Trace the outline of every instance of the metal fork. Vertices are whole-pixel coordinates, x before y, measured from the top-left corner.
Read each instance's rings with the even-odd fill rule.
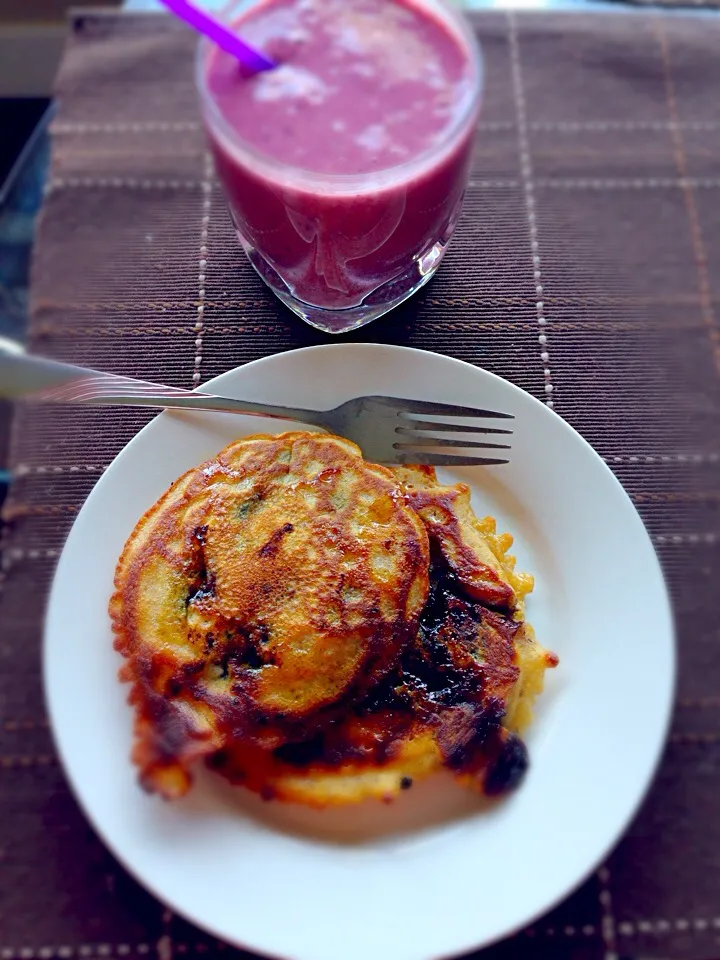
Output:
[[[461,435],[511,435],[511,430],[480,424],[427,420],[434,417],[469,418],[482,420],[513,419],[511,414],[466,406],[381,396],[368,396],[352,399],[331,410],[312,410],[227,398],[199,391],[190,391],[21,354],[13,354],[0,350],[0,397],[7,399],[23,398],[50,402],[101,405],[123,405],[222,411],[298,421],[319,427],[355,442],[369,461],[388,464],[467,465],[497,465],[509,462],[501,457],[473,455],[461,451],[478,449],[496,451],[510,450],[509,444],[467,438]],[[445,453],[445,449],[455,449],[458,453]],[[448,434],[438,438],[435,433]]]

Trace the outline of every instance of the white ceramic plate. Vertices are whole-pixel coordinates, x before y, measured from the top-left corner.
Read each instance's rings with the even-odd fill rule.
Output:
[[[325,409],[360,394],[389,394],[494,408],[516,415],[511,465],[440,472],[446,478],[471,484],[477,513],[494,513],[501,528],[515,534],[518,566],[537,575],[527,612],[542,643],[560,655],[560,667],[550,675],[528,741],[532,768],[518,792],[489,810],[444,776],[418,785],[390,806],[373,803],[345,810],[315,811],[262,801],[204,771],[187,799],[170,805],[141,792],[130,764],[131,713],[119,682],[107,610],[116,559],[137,519],[181,473],[245,434],[286,429],[284,424],[234,415],[164,413],[138,434],[110,466],[82,508],[61,557],[50,600],[45,641],[45,683],[52,725],[66,772],[87,815],[107,844],[137,879],[176,911],[225,940],[268,955],[301,960],[420,960],[461,953],[510,934],[561,900],[598,864],[625,828],[649,784],[666,734],[674,683],[674,648],[668,599],[653,548],[629,498],[599,457],[561,418],[518,388],[482,370],[438,355],[392,346],[340,344],[281,354],[237,368],[211,382],[212,389],[227,395]]]

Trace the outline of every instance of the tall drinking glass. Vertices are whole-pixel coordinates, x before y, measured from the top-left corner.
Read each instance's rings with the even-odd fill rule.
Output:
[[[442,0],[241,0],[226,7],[224,17],[248,41],[277,61],[277,69],[248,77],[230,56],[204,40],[200,43],[196,76],[206,130],[239,240],[255,270],[280,299],[305,321],[332,334],[354,329],[386,313],[426,283],[438,268],[459,216],[468,173],[482,84],[480,52],[462,16]]]

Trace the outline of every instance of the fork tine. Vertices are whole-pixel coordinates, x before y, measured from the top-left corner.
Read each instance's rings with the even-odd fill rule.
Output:
[[[509,463],[507,459],[465,456],[434,453],[422,453],[418,451],[397,451],[397,456],[391,461],[385,461],[393,464],[412,465],[420,464],[434,466],[473,466],[500,465]]]
[[[438,438],[419,436],[417,437],[408,438],[408,442],[397,442],[393,444],[394,448],[399,450],[410,449],[416,447],[445,447],[462,448],[485,449],[510,449],[510,445],[489,442],[477,441],[473,441],[451,438]]]
[[[397,426],[395,432],[399,434],[414,434],[418,431],[424,430],[438,432],[474,433],[487,434],[496,434],[511,435],[513,431],[501,428],[493,427],[483,427],[472,424],[452,424],[444,422],[438,422],[414,420],[408,420],[407,426]]]
[[[408,414],[424,414],[432,416],[439,415],[447,416],[504,419],[514,419],[514,415],[501,412],[452,404],[397,398],[387,398],[397,406],[400,416],[409,419]]]

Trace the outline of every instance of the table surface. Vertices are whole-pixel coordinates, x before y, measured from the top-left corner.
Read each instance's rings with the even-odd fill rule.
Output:
[[[637,505],[670,578],[680,637],[679,703],[664,763],[643,810],[607,862],[573,897],[514,940],[486,955],[487,960],[593,960],[615,956],[699,960],[719,954],[717,852],[720,848],[720,659],[716,593],[720,566],[720,428],[720,337],[718,323],[720,260],[718,83],[719,23],[640,14],[630,29],[623,4],[612,15],[486,12],[477,18],[490,76],[467,212],[442,272],[410,305],[355,336],[435,350],[484,366],[541,398],[550,386],[555,407],[604,457]],[[318,341],[319,335],[283,314],[237,252],[219,187],[205,172],[204,142],[189,72],[191,36],[168,18],[85,15],[77,23],[60,79],[53,162],[36,251],[30,350],[97,367],[185,386],[261,356]],[[108,462],[145,421],[138,410],[109,418],[99,411],[61,411],[45,408],[17,412],[0,595],[6,670],[0,672],[3,736],[0,836],[0,960],[159,956],[218,951],[214,942],[162,908],[117,866],[74,806],[53,751],[43,705],[38,656],[42,598],[74,514]]]

